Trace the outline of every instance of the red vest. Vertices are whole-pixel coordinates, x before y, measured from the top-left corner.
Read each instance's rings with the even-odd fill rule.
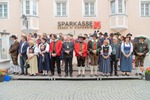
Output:
[[[79,53],[80,52],[82,52],[82,57],[86,57],[87,55],[87,45],[84,41],[82,44],[82,48],[80,47],[80,43],[78,42],[76,43],[75,44],[75,53],[76,57],[79,57],[80,56]],[[80,51],[80,50],[81,50],[82,51]]]
[[[59,40],[57,40],[55,47],[55,51],[57,55],[57,56],[61,56],[62,44],[63,43]],[[49,48],[51,54],[52,52],[53,54],[54,46],[54,42],[53,40],[50,44],[50,50]]]

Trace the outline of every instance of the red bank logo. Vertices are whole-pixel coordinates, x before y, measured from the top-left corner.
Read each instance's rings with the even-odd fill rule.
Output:
[[[101,22],[99,21],[95,21],[93,27],[95,29],[101,29]]]

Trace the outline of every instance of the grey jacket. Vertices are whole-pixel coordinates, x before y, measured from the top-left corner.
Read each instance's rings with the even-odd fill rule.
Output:
[[[73,42],[69,42],[68,44],[68,42],[64,42],[63,45],[62,49],[64,56],[64,58],[69,58],[73,57],[74,44]],[[70,51],[69,54],[68,54],[64,51],[69,50]],[[69,47],[69,48],[68,49],[68,47]]]
[[[116,49],[116,60],[119,60],[117,59],[121,57],[121,47],[119,43],[117,43],[115,47]],[[113,43],[111,45],[113,51],[113,49],[114,44]],[[112,54],[111,53],[111,55],[112,55]]]

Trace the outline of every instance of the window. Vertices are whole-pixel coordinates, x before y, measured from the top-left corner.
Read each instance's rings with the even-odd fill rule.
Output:
[[[0,2],[0,18],[8,18],[8,3],[6,2]]]
[[[115,14],[116,10],[114,9],[116,9],[115,4],[115,0],[112,0],[111,3],[111,14]]]
[[[37,15],[37,1],[35,0],[33,2],[33,15]]]
[[[111,13],[112,14],[126,14],[126,0],[112,0],[110,1],[110,5],[111,11],[110,9]]]
[[[60,1],[56,1],[56,16],[68,17],[67,16],[67,0],[58,0]]]
[[[145,1],[141,2],[141,16],[146,16],[144,17],[149,16],[150,16],[150,2],[143,2]]]
[[[118,13],[123,13],[123,5],[122,0],[118,0]]]
[[[30,14],[30,1],[26,1],[26,14]]]
[[[23,10],[23,14],[28,15],[37,16],[37,11],[38,13],[37,9],[38,10],[37,6],[38,8],[38,4],[37,0],[23,0],[23,4],[22,2],[23,8],[22,6]]]
[[[88,1],[84,0],[84,16],[96,16],[95,7],[95,0],[93,0],[89,1],[89,0]]]

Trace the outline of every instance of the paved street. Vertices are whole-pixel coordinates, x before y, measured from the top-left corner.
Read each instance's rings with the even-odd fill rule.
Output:
[[[150,83],[149,81],[141,80],[113,80],[114,81],[110,80],[106,81],[13,81],[0,83],[0,100],[138,100],[150,100]]]

